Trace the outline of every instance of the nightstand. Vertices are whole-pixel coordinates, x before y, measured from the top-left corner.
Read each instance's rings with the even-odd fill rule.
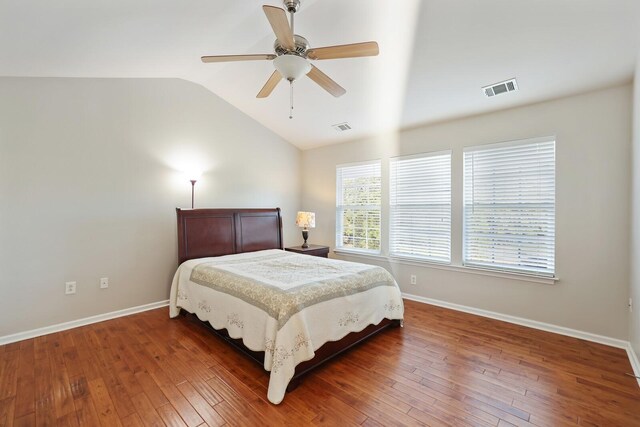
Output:
[[[316,256],[321,257],[328,258],[329,247],[325,246],[309,244],[307,249],[300,246],[288,247],[284,250],[302,254]]]

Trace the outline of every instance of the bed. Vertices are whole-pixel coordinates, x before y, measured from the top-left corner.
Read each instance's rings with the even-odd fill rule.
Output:
[[[283,250],[281,209],[183,209],[177,208],[179,265],[173,280],[170,298],[170,317],[176,317],[183,311],[194,315],[218,335],[262,365],[270,374],[267,398],[276,405],[282,401],[288,388],[292,388],[305,373],[363,340],[387,328],[401,324],[404,312],[400,291],[392,276],[381,267],[298,254]]]

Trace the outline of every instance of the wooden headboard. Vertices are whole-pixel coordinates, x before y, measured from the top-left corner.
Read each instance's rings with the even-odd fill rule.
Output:
[[[178,252],[179,264],[190,259],[225,255],[269,249],[283,249],[282,224],[280,208],[264,209],[186,209],[176,208],[178,233]]]

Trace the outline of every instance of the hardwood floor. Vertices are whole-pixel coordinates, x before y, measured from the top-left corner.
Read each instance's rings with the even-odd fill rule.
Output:
[[[169,320],[167,309],[159,309],[0,347],[0,426],[63,425],[139,426],[258,425],[384,425],[563,426],[567,425],[640,426],[640,390],[635,380],[624,374],[632,369],[623,350],[422,304],[406,301],[405,327],[386,331],[312,373],[276,407],[266,401],[267,373],[203,328],[184,317]]]

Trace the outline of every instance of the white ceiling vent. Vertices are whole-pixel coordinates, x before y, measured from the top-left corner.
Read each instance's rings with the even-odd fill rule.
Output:
[[[340,132],[347,131],[351,129],[352,129],[350,125],[348,123],[344,122],[345,123],[341,123],[332,125],[332,126],[336,131]]]
[[[511,92],[518,90],[517,82],[515,78],[509,80],[483,87],[482,89],[484,93],[487,97],[492,97],[496,95],[499,95],[504,93]]]

